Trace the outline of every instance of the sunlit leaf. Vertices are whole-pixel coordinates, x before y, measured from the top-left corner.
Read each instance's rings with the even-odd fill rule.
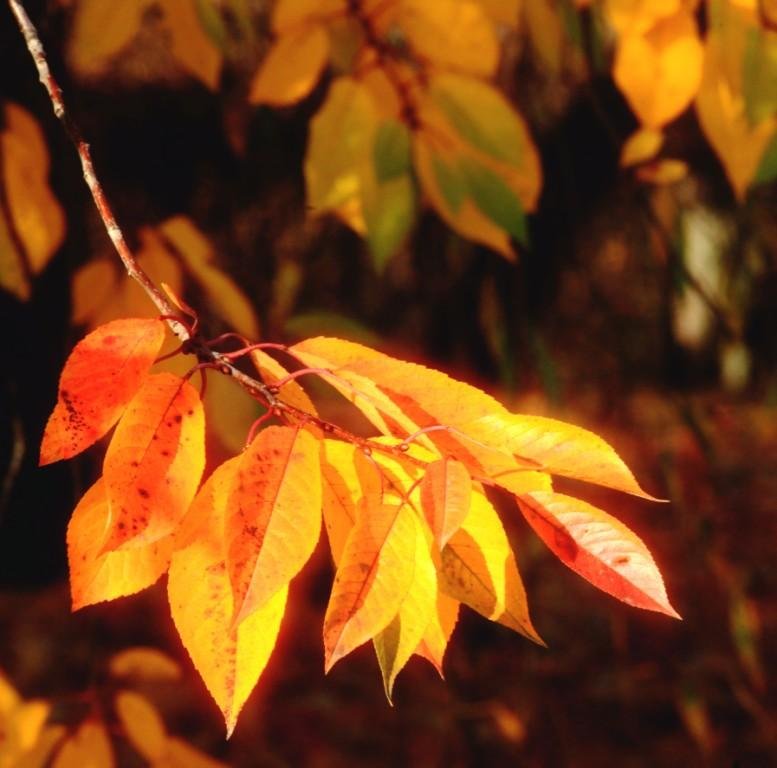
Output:
[[[44,725],[30,749],[26,750],[13,764],[13,768],[42,768],[51,765],[51,757],[65,737],[67,730],[64,725],[58,724]]]
[[[173,543],[169,537],[143,546],[122,550],[106,552],[102,549],[106,533],[109,528],[110,514],[104,481],[100,478],[84,495],[71,516],[67,532],[67,544],[71,595],[73,611],[88,605],[136,593],[155,583],[168,568]]]
[[[312,553],[318,540],[321,526],[321,490],[319,448],[318,441],[309,431],[300,428],[273,426],[262,430],[241,457],[236,480],[230,492],[226,522],[226,539],[228,543],[227,565],[235,604],[235,624],[239,623],[260,608],[298,573]]]
[[[133,691],[121,690],[116,695],[114,704],[119,721],[129,742],[144,758],[152,762],[158,759],[164,754],[166,743],[166,729],[163,721],[156,709],[147,698]]]
[[[413,511],[405,504],[377,504],[368,497],[359,503],[356,522],[348,536],[340,559],[324,621],[325,670],[329,671],[337,661],[387,627],[397,613],[413,581],[416,539],[416,523]]]
[[[182,524],[185,529],[179,541],[180,548],[173,554],[168,581],[168,592],[171,614],[179,635],[195,666],[224,716],[229,736],[234,728],[240,711],[263,671],[274,647],[286,604],[287,587],[280,588],[272,598],[238,625],[234,627],[232,592],[226,567],[226,548],[223,536],[225,518],[231,490],[238,474],[240,458],[236,457],[217,468],[204,484]]]
[[[476,0],[490,18],[494,21],[510,27],[518,26],[520,10],[524,4],[522,0]]]
[[[140,387],[164,340],[165,324],[159,319],[128,319],[115,321],[102,326],[79,342],[70,354],[60,377],[57,404],[47,423],[40,451],[40,464],[44,465],[74,456],[94,443],[114,425]]]
[[[177,661],[156,648],[139,646],[125,649],[114,655],[110,661],[109,668],[111,675],[120,678],[127,678],[135,680],[154,682],[177,680],[181,677],[181,669]]]
[[[63,210],[48,186],[49,157],[42,131],[31,115],[19,105],[9,102],[3,105],[0,135],[0,183],[5,205],[0,208],[0,286],[23,300],[29,298],[30,292],[29,278],[41,273],[64,239],[65,221]]]
[[[542,645],[541,639],[534,628],[530,619],[525,591],[510,544],[498,515],[480,487],[474,486],[469,513],[443,550],[440,572],[440,589],[452,597],[469,606],[490,620],[498,622]]]
[[[14,768],[22,764],[26,757],[30,756],[45,728],[45,723],[52,707],[48,702],[40,700],[23,700],[4,677],[0,677],[0,768]]]
[[[618,41],[613,70],[613,78],[626,97],[633,110],[644,125],[658,128],[673,119],[689,106],[701,85],[703,58],[703,50],[694,17],[688,12],[682,11],[675,15],[662,19],[643,34],[628,34],[621,37]]]
[[[420,492],[422,509],[437,544],[440,550],[458,529],[468,513],[472,491],[471,477],[465,466],[455,459],[443,458],[432,462],[427,468],[420,486]]]
[[[110,511],[109,531],[103,546],[104,550],[115,549],[125,543],[131,546],[144,545],[158,540],[172,532],[194,497],[204,468],[204,411],[198,392],[188,382],[167,372],[148,377],[127,408],[117,427],[107,451],[103,467],[105,485]]]
[[[663,613],[676,618],[681,618],[668,601],[662,577],[648,549],[635,533],[622,523],[603,511],[581,500],[561,494],[549,492],[535,492],[516,497],[522,512],[534,530],[557,557],[570,568],[598,588],[633,606]]]
[[[664,141],[664,136],[661,131],[653,128],[641,128],[633,133],[624,143],[621,149],[620,162],[620,167],[629,167],[652,159],[660,150]]]
[[[249,94],[249,101],[254,104],[266,104],[279,107],[296,103],[307,96],[317,83],[326,64],[329,51],[329,39],[324,28],[318,24],[301,27],[280,37],[271,48],[251,83]]]
[[[431,556],[427,536],[417,518],[412,516],[415,527],[415,542],[412,580],[395,616],[388,625],[373,638],[373,642],[383,678],[386,696],[391,702],[394,680],[418,647],[437,609],[437,577],[436,568]]]
[[[336,15],[345,11],[346,5],[346,0],[277,0],[273,7],[272,20],[273,29],[277,32],[281,33],[303,24],[325,19]]]
[[[435,668],[440,676],[443,677],[443,664],[444,656],[454,629],[458,620],[460,602],[441,591],[437,592],[436,607],[422,639],[415,651],[416,654],[429,661]]]

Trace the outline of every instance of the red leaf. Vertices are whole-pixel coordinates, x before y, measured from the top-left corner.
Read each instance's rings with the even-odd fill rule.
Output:
[[[103,550],[112,550],[124,544],[135,546],[151,543],[171,533],[188,508],[196,492],[204,467],[204,411],[198,392],[186,381],[167,372],[148,377],[129,405],[115,432],[104,461],[104,477],[111,515],[109,532]]]
[[[579,499],[552,492],[534,492],[516,496],[522,512],[531,526],[550,549],[562,562],[598,588],[633,606],[663,613],[676,618],[681,618],[668,601],[662,577],[648,549],[635,533],[622,523],[603,511]]]
[[[114,425],[138,389],[157,355],[164,339],[165,325],[160,319],[123,319],[110,322],[96,329],[75,346],[61,373],[57,403],[47,423],[40,451],[40,466],[74,456],[94,443]]]

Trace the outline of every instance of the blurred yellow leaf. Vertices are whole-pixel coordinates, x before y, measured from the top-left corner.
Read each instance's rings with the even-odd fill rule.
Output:
[[[43,134],[34,118],[20,106],[8,101],[3,108],[0,136],[0,182],[3,188],[0,194],[5,204],[0,207],[0,286],[23,300],[30,297],[29,279],[42,271],[63,240],[65,232],[65,218],[61,207],[48,186],[49,158]]]
[[[133,647],[124,650],[116,654],[111,658],[109,666],[111,675],[121,678],[131,678],[135,680],[154,681],[177,680],[181,675],[181,669],[177,661],[155,648],[147,647]]]
[[[373,135],[377,120],[376,112],[371,98],[365,87],[351,78],[341,77],[332,83],[324,104],[311,122],[309,143],[305,161],[305,173],[309,205],[318,213],[338,208],[354,200],[360,208],[361,191],[360,166],[371,152]]]
[[[274,7],[272,17],[272,27],[278,33],[282,33],[292,28],[305,23],[325,19],[345,12],[346,6],[346,0],[277,0]]]
[[[744,98],[726,75],[722,62],[725,55],[717,36],[710,34],[706,47],[702,84],[696,100],[696,108],[702,130],[722,163],[736,196],[742,200],[757,171],[762,157],[770,141],[777,131],[777,119],[773,116],[752,127],[747,119]]]
[[[67,47],[68,62],[80,74],[89,76],[100,73],[114,56],[134,38],[140,29],[143,14],[153,0],[122,0],[122,2],[104,2],[104,0],[76,0],[75,11]]]
[[[518,24],[521,7],[525,5],[522,0],[477,0],[478,4],[493,21],[509,27],[516,27]]]
[[[50,757],[67,732],[63,725],[45,725],[40,732],[33,746],[27,751],[14,763],[13,768],[44,768],[50,765]]]
[[[639,180],[648,183],[659,185],[673,184],[685,178],[688,174],[688,164],[680,160],[667,158],[643,165],[636,170],[636,175]]]
[[[298,28],[281,36],[271,48],[251,83],[249,95],[249,101],[254,104],[268,104],[274,106],[284,106],[292,104],[306,97],[317,83],[326,64],[329,51],[329,39],[325,30],[321,25],[315,24]]]
[[[56,756],[52,764],[52,768],[111,768],[115,765],[113,752],[105,726],[102,722],[87,720],[82,723],[76,732],[66,739]]]
[[[660,130],[649,128],[641,128],[632,134],[626,141],[621,149],[620,162],[620,167],[628,167],[642,163],[651,159],[657,154],[664,142],[664,135]]]
[[[163,754],[166,746],[166,729],[161,717],[154,706],[143,696],[132,691],[123,690],[118,692],[115,699],[115,709],[128,740],[143,757],[152,762]]]
[[[159,232],[172,244],[193,278],[197,281],[216,313],[238,332],[251,340],[259,337],[259,323],[251,303],[233,280],[217,266],[215,255],[212,245],[187,217],[177,216],[163,223],[159,228]]]
[[[548,70],[550,74],[558,76],[562,69],[564,57],[568,47],[565,31],[561,5],[553,0],[531,0],[525,3],[523,9],[527,32],[532,46],[544,68]]]
[[[186,71],[198,79],[211,90],[216,90],[219,81],[222,58],[221,52],[207,34],[202,21],[198,14],[196,0],[156,0],[164,11],[171,38],[171,50],[173,55]],[[115,4],[122,5],[123,1]]]
[[[694,17],[685,10],[673,16],[661,19],[645,32],[625,34],[619,37],[612,76],[634,111],[644,125],[658,128],[679,115],[692,101],[700,86],[702,74],[703,50]]]
[[[401,0],[398,22],[410,45],[421,58],[436,66],[486,77],[495,72],[499,59],[499,46],[492,23],[480,5],[473,0]]]
[[[9,683],[3,680],[5,711],[0,712],[0,768],[15,768],[19,759],[33,749],[40,735],[50,711],[50,703],[40,700],[34,700],[24,701],[20,699]]]
[[[683,9],[692,11],[699,0],[604,0],[603,6],[607,19],[618,34],[642,34],[648,31],[658,21],[676,14]]]
[[[153,768],[229,768],[226,764],[207,755],[186,742],[176,738],[169,738],[166,744],[166,750],[162,758],[154,762]]]

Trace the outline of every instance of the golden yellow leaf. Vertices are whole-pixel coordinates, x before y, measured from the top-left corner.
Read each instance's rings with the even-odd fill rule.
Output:
[[[415,542],[412,580],[395,616],[388,625],[372,638],[384,682],[384,687],[387,698],[391,703],[393,684],[398,674],[416,650],[436,612],[437,606],[437,571],[430,552],[431,537],[426,534],[418,518],[414,514],[412,518],[415,529]]]
[[[481,6],[473,0],[401,0],[398,22],[410,45],[421,58],[438,67],[456,70],[483,77],[491,76],[495,72],[499,58],[499,47],[493,25]]]
[[[20,703],[21,698],[11,683],[4,674],[0,671],[0,715],[5,716],[13,710]]]
[[[620,167],[628,167],[642,163],[652,159],[662,147],[664,140],[664,135],[660,130],[652,128],[641,128],[634,132],[624,143],[621,149],[620,162]]]
[[[436,607],[422,639],[415,651],[416,654],[428,660],[435,668],[440,676],[443,677],[443,662],[445,653],[452,634],[458,620],[460,602],[441,591],[437,590]]]
[[[19,105],[9,102],[3,106],[4,129],[0,133],[0,167],[2,174],[1,181],[11,221],[2,221],[4,247],[10,250],[0,258],[0,286],[22,299],[28,298],[30,289],[28,278],[41,273],[63,240],[65,232],[65,220],[63,210],[48,186],[49,157],[42,131],[33,117]],[[12,231],[16,235],[17,241],[10,235]],[[18,253],[18,246],[23,247],[23,252]]]
[[[74,511],[67,529],[67,543],[72,604],[73,610],[96,603],[135,593],[155,583],[167,569],[172,549],[172,540],[168,538],[143,547],[102,553],[102,546],[110,517],[108,503],[103,480],[99,479],[84,495]]]
[[[135,749],[146,759],[152,763],[164,753],[167,739],[166,729],[163,721],[156,709],[147,698],[133,691],[123,690],[116,694],[114,704],[118,718],[124,730],[124,734]]]
[[[676,14],[682,10],[692,11],[696,4],[696,0],[604,0],[603,6],[605,14],[608,20],[618,34],[628,33],[639,34],[645,33],[658,21]]]
[[[52,764],[52,768],[111,768],[115,765],[113,752],[106,728],[102,722],[94,720],[86,720],[81,724],[76,732],[66,739],[56,756]]]
[[[441,553],[440,589],[457,600],[464,603],[491,620],[503,624],[539,644],[543,644],[530,619],[526,595],[514,556],[499,516],[481,489],[476,484],[473,489],[470,510],[459,530],[455,533]]]
[[[44,727],[44,723],[48,717],[51,707],[49,703],[41,700],[32,700],[24,701],[20,699],[9,683],[5,683],[5,693],[6,703],[9,707],[7,711],[0,713],[0,768],[15,768],[22,757],[34,748]]]
[[[168,594],[172,618],[182,641],[207,688],[224,716],[228,735],[232,733],[240,711],[263,671],[274,647],[286,605],[287,587],[283,587],[261,608],[249,616],[236,627],[233,623],[233,607],[232,592],[225,563],[226,549],[223,535],[225,514],[231,489],[238,472],[241,457],[236,457],[217,468],[203,486],[182,523],[178,541],[179,547],[173,555],[168,578]]]
[[[221,52],[207,34],[198,13],[196,0],[156,0],[165,14],[171,40],[171,50],[173,55],[186,71],[193,75],[211,90],[216,90],[219,81],[222,57]]]
[[[181,677],[181,669],[177,661],[156,648],[139,646],[125,649],[117,653],[111,658],[109,666],[110,674],[116,677],[151,682],[176,680]]]
[[[373,499],[365,498],[359,503],[356,522],[348,535],[337,570],[324,621],[325,671],[329,671],[336,662],[385,628],[396,615],[413,581],[416,539],[416,522],[413,511],[405,504],[376,504]]]
[[[262,379],[268,386],[278,386],[280,381],[284,383],[279,386],[278,396],[286,403],[309,414],[318,414],[315,406],[306,392],[300,384],[293,379],[286,380],[289,373],[280,363],[261,349],[257,349],[249,353],[253,363],[259,372]]]
[[[777,133],[777,119],[774,115],[751,127],[747,117],[744,98],[735,80],[741,81],[741,77],[733,79],[728,75],[725,66],[726,52],[717,36],[711,33],[706,44],[703,81],[696,100],[696,111],[703,131],[721,162],[731,185],[738,199],[742,201],[758,169],[762,157],[771,140]]]
[[[249,90],[249,101],[254,104],[267,104],[280,107],[296,103],[308,95],[317,83],[326,64],[329,52],[329,39],[325,29],[321,25],[313,24],[304,26],[283,35],[274,43],[253,79]]]
[[[704,52],[694,17],[688,11],[680,11],[676,15],[659,20],[645,32],[625,34],[619,38],[613,68],[613,77],[641,122],[646,126],[659,128],[683,112],[695,97],[701,83]]]
[[[182,260],[192,277],[196,280],[214,311],[236,331],[250,339],[257,339],[260,333],[258,320],[252,304],[232,278],[219,268],[212,245],[187,217],[175,216],[161,224],[158,231],[173,247]]]
[[[78,0],[68,42],[67,53],[70,66],[82,75],[93,75],[101,73],[109,63],[111,58],[124,48],[136,35],[140,29],[143,15],[152,0],[124,0],[120,2],[104,2],[104,0]]]
[[[51,756],[65,736],[67,731],[64,725],[55,724],[53,725],[45,725],[41,730],[33,746],[22,754],[13,764],[13,768],[44,768],[50,765]]]
[[[272,21],[273,29],[278,33],[283,33],[292,28],[308,23],[334,17],[346,11],[346,0],[277,0],[273,8]]]
[[[527,5],[523,0],[477,0],[478,4],[493,21],[509,27],[516,27],[519,22],[520,10]]]
[[[471,492],[471,477],[463,463],[447,457],[429,463],[420,485],[421,507],[440,550],[459,527],[469,511]]]

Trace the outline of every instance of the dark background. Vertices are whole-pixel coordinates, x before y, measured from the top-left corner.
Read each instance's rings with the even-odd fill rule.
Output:
[[[592,428],[614,444],[646,489],[672,503],[659,506],[604,490],[574,488],[630,525],[649,544],[683,623],[618,604],[574,576],[547,553],[508,503],[502,509],[527,588],[535,624],[550,647],[543,650],[465,610],[447,654],[445,683],[421,660],[413,660],[397,680],[394,708],[386,703],[372,650],[365,646],[322,676],[321,624],[332,573],[324,543],[295,585],[278,647],[229,744],[224,744],[219,717],[174,634],[162,585],[118,602],[69,613],[64,535],[69,514],[99,470],[100,451],[39,470],[35,461],[43,426],[55,400],[57,377],[68,351],[84,331],[69,323],[71,275],[92,256],[107,251],[74,151],[55,119],[6,6],[0,5],[0,97],[22,103],[44,127],[52,159],[51,184],[67,215],[67,238],[24,304],[0,292],[2,351],[0,402],[0,667],[25,695],[54,699],[57,719],[77,722],[79,691],[102,685],[106,660],[118,649],[137,644],[157,645],[185,664],[186,683],[153,691],[172,732],[237,765],[771,765],[777,762],[776,658],[777,406],[777,187],[758,187],[738,206],[691,113],[669,127],[668,145],[691,165],[690,178],[671,188],[652,189],[618,167],[619,144],[637,126],[608,77],[592,73],[586,82],[548,81],[526,52],[509,57],[503,79],[526,113],[542,154],[545,182],[540,208],[530,223],[531,245],[514,264],[454,237],[430,212],[421,216],[412,239],[383,275],[376,275],[363,243],[331,218],[306,221],[302,169],[308,122],[325,94],[326,81],[299,107],[279,112],[250,108],[239,97],[239,79],[228,72],[215,95],[183,76],[158,83],[134,81],[121,73],[90,83],[73,81],[62,57],[69,15],[57,3],[28,3],[75,120],[91,143],[98,172],[127,237],[176,213],[188,216],[215,242],[221,261],[255,303],[267,340],[336,332],[348,321],[356,335],[396,354],[425,361],[495,393],[514,410],[545,413]],[[721,383],[717,351],[727,339],[727,316],[715,316],[709,340],[691,353],[676,341],[670,315],[679,290],[688,289],[678,237],[654,213],[662,204],[679,213],[702,205],[734,232],[723,254],[724,269],[749,281],[747,296],[735,309],[753,368],[745,386],[728,392]],[[742,254],[757,248],[766,268],[750,275]],[[611,254],[613,237],[626,246]],[[289,289],[289,273],[302,279]]]

